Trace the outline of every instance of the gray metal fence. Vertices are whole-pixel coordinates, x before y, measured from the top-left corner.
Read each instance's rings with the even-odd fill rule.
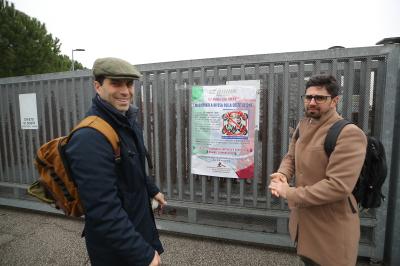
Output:
[[[288,209],[285,201],[274,198],[266,188],[269,174],[276,169],[287,150],[291,131],[302,116],[303,105],[299,97],[304,91],[304,82],[310,75],[318,73],[330,73],[336,76],[343,88],[343,97],[338,109],[344,117],[354,122],[367,133],[378,137],[386,148],[389,167],[399,163],[399,155],[392,151],[395,127],[395,110],[399,105],[396,90],[399,86],[399,45],[384,45],[386,46],[232,57],[138,65],[144,77],[135,84],[136,103],[141,110],[140,121],[143,127],[146,144],[156,166],[151,172],[157,184],[166,195],[169,205],[161,216],[157,216],[159,229],[185,233],[287,247],[292,246],[287,233]],[[43,143],[57,136],[65,135],[84,115],[90,104],[94,92],[90,71],[75,71],[62,73],[0,79],[0,124],[0,204],[39,209],[44,209],[25,194],[25,187],[38,177],[33,165],[35,150]],[[219,85],[231,80],[261,80],[260,128],[255,147],[255,178],[247,180],[242,180],[194,175],[190,174],[191,142],[191,85]],[[386,216],[395,217],[385,203],[380,209],[361,212],[362,233],[359,255],[379,260],[383,259],[385,235],[393,229],[386,228]],[[39,130],[21,130],[18,94],[37,93]],[[395,184],[390,193],[396,195],[399,179],[396,171],[388,173],[391,184]],[[384,187],[384,193],[389,196],[388,181]]]

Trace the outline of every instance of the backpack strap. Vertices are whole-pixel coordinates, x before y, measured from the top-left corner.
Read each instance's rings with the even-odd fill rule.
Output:
[[[112,146],[113,149],[115,154],[116,161],[120,160],[121,156],[119,155],[121,154],[120,149],[120,142],[118,134],[116,132],[106,121],[101,118],[97,116],[88,116],[81,121],[71,132],[68,137],[70,138],[74,132],[81,128],[88,127],[95,129],[102,133],[106,138]]]
[[[324,143],[324,148],[326,153],[328,157],[328,159],[333,151],[334,151],[336,144],[337,139],[342,129],[347,125],[352,123],[346,120],[346,119],[343,119],[336,121],[329,129],[326,137]]]

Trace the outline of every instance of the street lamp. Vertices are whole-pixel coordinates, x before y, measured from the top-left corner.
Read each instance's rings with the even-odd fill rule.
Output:
[[[72,67],[71,68],[73,72],[74,70],[74,51],[85,51],[85,49],[72,49]]]

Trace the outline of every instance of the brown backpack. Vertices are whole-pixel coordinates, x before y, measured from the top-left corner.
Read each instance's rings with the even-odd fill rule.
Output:
[[[120,154],[119,137],[113,128],[104,120],[97,116],[88,116],[81,121],[68,135],[51,140],[40,147],[37,152],[37,156],[35,164],[40,176],[38,180],[28,187],[28,193],[44,202],[54,205],[58,209],[62,209],[67,216],[80,217],[84,212],[75,182],[71,178],[63,150],[65,146],[69,141],[73,133],[79,129],[89,127],[97,130],[105,136],[113,148],[116,161],[120,160]]]

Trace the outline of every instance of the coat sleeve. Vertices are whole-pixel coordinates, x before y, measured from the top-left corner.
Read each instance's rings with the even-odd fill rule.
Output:
[[[110,250],[115,250],[116,253],[127,261],[131,265],[149,265],[153,258],[155,251],[143,238],[136,230],[122,206],[121,200],[118,195],[117,182],[117,175],[115,169],[114,154],[111,146],[103,135],[95,130],[90,128],[86,128],[76,131],[67,146],[65,151],[68,161],[72,177],[76,182],[81,200],[85,211],[85,228],[89,231],[97,236],[110,246]]]
[[[156,194],[160,192],[160,190],[156,185],[153,178],[149,176],[147,176],[147,183],[146,181],[147,188],[150,198],[153,198]]]
[[[326,177],[320,181],[310,186],[290,188],[287,193],[287,198],[289,207],[304,207],[322,205],[345,199],[350,195],[358,179],[365,157],[367,141],[365,134],[356,125],[349,125],[344,128],[338,137],[335,148],[330,157],[326,169]]]
[[[290,142],[289,147],[289,149],[287,153],[282,160],[278,170],[277,172],[281,173],[285,175],[288,181],[290,181],[294,174],[295,170],[295,148],[296,142],[297,140],[295,136],[299,126],[297,126],[296,130],[295,130]]]

